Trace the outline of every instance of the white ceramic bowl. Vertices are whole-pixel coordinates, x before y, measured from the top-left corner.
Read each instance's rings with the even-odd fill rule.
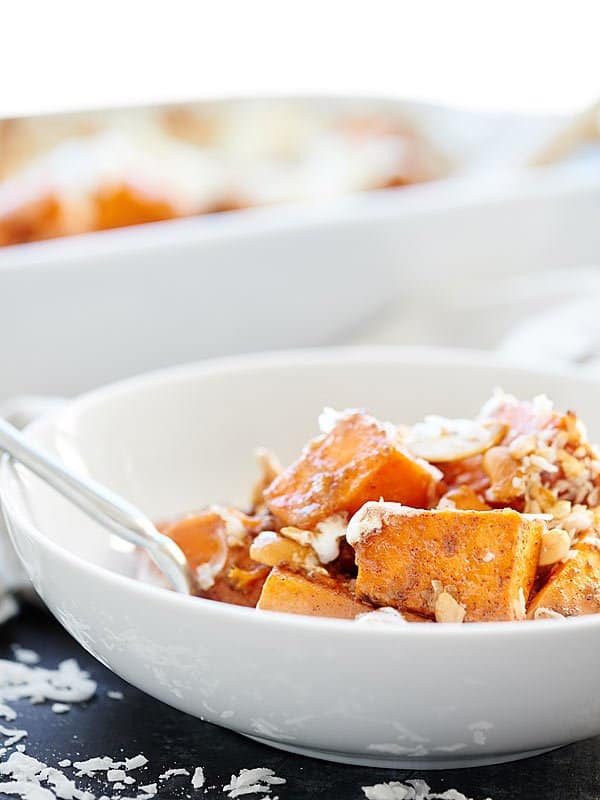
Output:
[[[132,579],[135,557],[31,475],[13,469],[5,457],[0,484],[5,514],[17,549],[36,588],[61,623],[89,651],[118,674],[155,697],[189,713],[281,748],[327,759],[384,766],[425,767],[463,766],[511,760],[600,733],[600,615],[565,621],[431,626],[382,627],[244,609],[180,595]],[[254,475],[252,448],[262,443],[289,460],[315,431],[317,415],[323,405],[367,407],[385,418],[408,422],[432,411],[450,415],[472,414],[497,384],[526,397],[545,391],[562,407],[576,407],[596,435],[600,433],[600,385],[582,377],[537,373],[495,364],[487,354],[444,351],[362,349],[248,357],[202,363],[127,381],[84,396],[30,428],[30,435],[70,463],[113,487],[155,517],[217,501],[245,502]]]

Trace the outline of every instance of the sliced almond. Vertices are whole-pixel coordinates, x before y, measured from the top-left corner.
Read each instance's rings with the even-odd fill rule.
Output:
[[[433,463],[444,463],[462,460],[483,453],[500,442],[506,434],[507,426],[497,421],[481,422],[462,419],[448,419],[436,416],[427,416],[424,422],[414,425],[407,436],[400,441],[401,445],[405,447],[415,456]]]
[[[492,502],[502,502],[507,503],[524,494],[524,487],[520,478],[522,473],[516,461],[512,458],[509,448],[504,446],[496,446],[488,449],[483,458],[483,467],[490,480],[490,487],[486,493],[486,499]]]
[[[568,533],[562,529],[557,528],[543,533],[542,542],[539,559],[539,566],[549,566],[557,563],[566,557],[570,549],[571,539]]]
[[[272,531],[264,531],[255,538],[250,547],[250,557],[255,561],[270,567],[283,566],[290,566],[302,568],[311,571],[319,566],[318,558],[312,548]]]
[[[464,607],[448,592],[443,591],[436,596],[434,610],[436,622],[441,623],[463,623],[466,612]]]
[[[253,509],[260,507],[264,502],[263,493],[273,481],[281,472],[282,468],[277,456],[266,448],[258,448],[255,452],[257,463],[260,471],[260,475],[255,484],[252,490],[251,503]]]

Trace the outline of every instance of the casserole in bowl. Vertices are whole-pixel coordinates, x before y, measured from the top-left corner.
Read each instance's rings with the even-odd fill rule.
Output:
[[[600,733],[597,657],[600,637],[600,615],[576,619],[433,625],[370,625],[239,608],[201,598],[184,597],[135,579],[139,559],[31,476],[13,469],[5,458],[1,480],[2,500],[14,543],[38,591],[62,624],[100,661],[146,692],[194,715],[282,748],[328,759],[385,766],[442,767],[491,763],[520,757]],[[230,359],[186,367],[131,380],[84,396],[31,427],[30,435],[71,464],[110,485],[156,519],[215,500],[243,504],[254,473],[252,450],[259,442],[273,448],[287,462],[313,431],[315,417],[324,405],[366,407],[382,418],[416,420],[432,410],[450,417],[473,413],[495,385],[526,397],[546,392],[563,408],[573,407],[591,424],[591,438],[597,437],[599,386],[587,378],[511,368],[479,353],[385,349],[357,349]]]

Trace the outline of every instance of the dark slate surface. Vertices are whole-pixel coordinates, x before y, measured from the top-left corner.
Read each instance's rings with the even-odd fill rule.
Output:
[[[31,706],[28,702],[10,703],[21,715],[8,725],[28,729],[27,752],[53,766],[61,759],[109,755],[114,757],[144,753],[151,763],[136,773],[140,784],[151,783],[167,768],[204,766],[210,791],[192,793],[189,779],[178,777],[160,785],[158,798],[225,798],[222,788],[234,771],[259,766],[271,767],[280,776],[287,778],[287,784],[273,788],[281,800],[296,800],[313,797],[352,800],[363,798],[361,785],[417,777],[426,780],[436,792],[454,788],[477,800],[489,797],[498,800],[600,800],[600,738],[579,743],[536,758],[499,766],[439,772],[409,772],[337,765],[292,755],[266,747],[177,711],[143,694],[109,672],[79,647],[71,637],[43,611],[27,606],[20,616],[0,629],[0,657],[11,658],[11,642],[35,650],[42,656],[42,666],[54,667],[64,658],[75,657],[99,684],[97,695],[87,706],[75,707],[65,715],[54,714],[48,705]],[[125,694],[122,702],[107,698],[108,690],[120,690]],[[99,794],[101,784],[97,782],[88,785]]]

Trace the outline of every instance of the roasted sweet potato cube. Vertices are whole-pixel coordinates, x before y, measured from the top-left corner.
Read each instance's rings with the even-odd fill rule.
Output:
[[[454,489],[449,490],[440,500],[438,504],[438,509],[484,510],[490,510],[491,506],[484,502],[478,494],[473,489],[466,485],[462,485]]]
[[[584,540],[571,550],[568,559],[557,566],[553,571],[545,584],[532,600],[528,613],[529,618],[544,617],[546,611],[554,612],[565,616],[574,616],[600,613],[600,542],[588,542]]]
[[[207,511],[194,515],[185,517],[170,524],[161,526],[163,532],[178,544],[193,569],[198,567],[222,556],[226,548],[225,537],[225,524],[222,518],[217,512]]]
[[[465,621],[506,620],[522,619],[525,615],[525,606],[535,579],[544,526],[541,520],[526,518],[511,509],[492,511],[440,510],[417,510],[390,503],[368,503],[349,521],[348,538],[355,548],[358,571],[356,594],[360,598],[378,605],[387,605],[425,615],[433,615],[434,587],[449,592],[465,609]]]
[[[130,182],[124,182],[113,185],[107,185],[100,188],[94,198],[97,215],[96,227],[101,230],[161,221],[181,216],[181,210],[176,207],[169,197],[163,194],[158,190]]]
[[[311,576],[280,567],[274,567],[264,584],[257,608],[261,609],[313,616],[352,619],[359,614],[372,610],[372,606],[356,600],[347,582],[320,575]]]
[[[252,561],[249,552],[252,536],[241,528],[241,535],[232,540],[227,534],[227,525],[221,514],[216,511],[208,510],[196,515],[184,518],[169,525],[161,526],[162,530],[180,546],[198,577],[200,595],[207,598],[238,605],[256,606],[265,579],[269,571],[267,567]],[[252,523],[254,519],[239,515],[240,526],[246,518]]]
[[[416,507],[428,507],[437,482],[437,471],[424,462],[415,459],[395,446],[385,428],[370,416],[358,412],[342,418],[328,435],[312,441],[299,459],[279,475],[265,492],[265,499],[269,509],[284,525],[310,529],[321,520],[339,512],[353,513],[367,501],[382,498],[400,502]]]

